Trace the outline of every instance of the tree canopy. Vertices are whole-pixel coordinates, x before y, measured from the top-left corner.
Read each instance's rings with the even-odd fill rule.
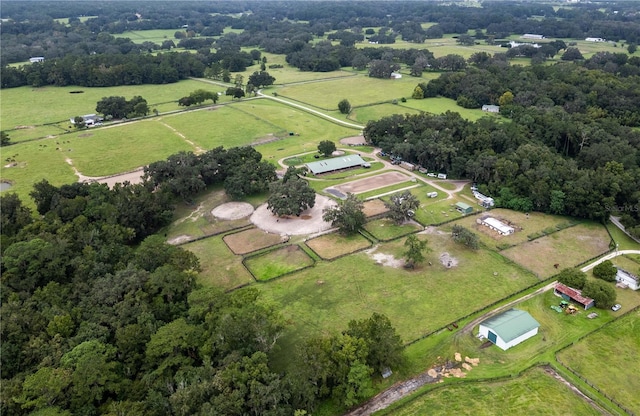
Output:
[[[326,208],[323,211],[323,220],[331,223],[333,226],[338,227],[341,232],[345,234],[354,234],[364,225],[366,218],[363,209],[363,202],[354,194],[348,193],[345,199],[338,202],[337,206]]]
[[[296,174],[291,174],[279,181],[272,182],[269,186],[270,195],[267,201],[267,207],[274,215],[281,216],[298,216],[304,211],[315,206],[316,193],[308,184],[306,180],[299,178]],[[288,170],[296,168],[289,168]]]

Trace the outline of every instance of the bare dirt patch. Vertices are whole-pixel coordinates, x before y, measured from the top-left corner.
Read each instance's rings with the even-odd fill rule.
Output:
[[[272,133],[270,133],[265,136],[258,138],[251,143],[252,146],[264,144],[280,140],[282,139]]]
[[[388,210],[383,201],[379,199],[374,199],[363,202],[363,212],[366,217],[370,217],[382,214],[388,212]]]
[[[236,254],[245,254],[288,241],[288,239],[276,234],[271,234],[259,229],[251,229],[241,232],[227,235],[222,239],[226,243],[230,250]]]
[[[340,142],[342,144],[354,146],[359,145],[366,145],[367,143],[364,137],[365,136],[359,135],[361,136],[354,136],[341,139]]]
[[[97,182],[101,183],[106,184],[111,188],[117,183],[121,183],[128,182],[132,184],[137,184],[142,183],[142,177],[144,173],[143,169],[141,167],[139,170],[98,179]]]
[[[374,189],[378,189],[404,182],[410,179],[409,177],[399,172],[387,172],[382,174],[345,183],[334,187],[343,193],[351,193],[356,194],[366,192]]]
[[[449,268],[456,267],[458,264],[458,260],[447,252],[443,252],[440,256],[440,260],[441,264],[447,268]]]
[[[367,255],[375,261],[378,265],[390,267],[395,268],[402,268],[406,262],[402,259],[396,259],[393,255],[389,254],[381,253],[376,253],[378,246],[376,245],[370,249],[365,251]]]
[[[188,235],[182,235],[175,237],[167,241],[168,244],[175,245],[181,244],[189,241],[193,238],[192,237]]]
[[[322,220],[322,212],[325,208],[336,205],[334,201],[327,197],[320,195],[316,195],[316,199],[314,207],[306,210],[301,213],[300,217],[277,217],[267,208],[267,204],[263,204],[256,209],[251,216],[250,221],[259,228],[267,232],[284,235],[298,235],[313,234],[325,231],[331,228],[331,224]]]
[[[77,136],[81,138],[91,137],[94,135],[91,133],[84,133]]]
[[[364,248],[371,246],[371,242],[361,235],[359,233],[352,236],[346,236],[336,233],[330,233],[312,239],[307,241],[305,244],[321,257],[324,259],[330,260],[344,255],[352,253]]]
[[[244,202],[229,202],[221,205],[213,209],[211,212],[216,218],[224,220],[235,220],[240,219],[246,217],[250,215],[254,212],[254,208],[251,204]]]
[[[441,235],[448,234],[447,232],[440,230],[436,227],[432,226],[427,226],[424,230],[418,234],[422,234]]]

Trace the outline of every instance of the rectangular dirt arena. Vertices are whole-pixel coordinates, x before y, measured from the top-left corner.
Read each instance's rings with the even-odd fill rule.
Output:
[[[410,179],[410,177],[399,172],[388,172],[382,174],[345,183],[334,187],[344,194],[349,193],[357,194],[384,187],[404,182]]]

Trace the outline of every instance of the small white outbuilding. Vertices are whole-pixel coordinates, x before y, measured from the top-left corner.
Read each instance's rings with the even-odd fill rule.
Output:
[[[479,324],[479,334],[487,339],[503,350],[506,350],[536,335],[540,325],[528,312],[512,308],[502,313],[487,319]]]

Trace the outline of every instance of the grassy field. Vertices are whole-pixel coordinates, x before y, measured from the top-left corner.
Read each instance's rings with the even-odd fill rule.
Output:
[[[159,103],[172,102],[169,107],[157,109],[161,111],[178,110],[177,100],[182,97],[197,89],[203,89],[222,92],[224,88],[192,80],[185,80],[173,84],[126,86],[95,88],[73,86],[65,87],[55,87],[51,86],[38,88],[24,87],[5,89],[0,90],[0,98],[4,104],[0,116],[0,123],[4,130],[10,130],[20,126],[37,126],[48,123],[64,122],[66,128],[70,118],[80,115],[95,113],[96,103],[104,97],[113,96],[124,96],[127,100],[138,95],[146,99],[151,110]],[[83,91],[83,93],[71,93],[71,91]],[[12,131],[8,133],[13,137]]]
[[[638,355],[640,348],[640,311],[636,310],[582,340],[559,354],[559,358],[567,365],[582,376],[586,378],[603,392],[635,413],[640,413],[640,397],[637,393],[640,389],[640,362]]]
[[[572,224],[577,224],[577,221],[567,217],[548,215],[543,213],[533,212],[526,214],[521,212],[497,208],[485,214],[509,224],[516,229],[516,233],[506,236],[501,235],[485,226],[476,223],[478,216],[469,217],[461,220],[457,223],[474,231],[479,236],[481,241],[488,247],[494,248],[498,248],[516,245],[527,242],[530,238],[547,233],[552,233],[557,232],[558,228],[564,228]]]
[[[272,246],[283,242],[283,238],[279,235],[275,234],[271,234],[256,228],[246,230],[226,235],[223,240],[234,254],[245,254]]]
[[[461,117],[473,122],[483,117],[498,117],[500,116],[490,114],[479,109],[468,109],[458,106],[454,100],[442,97],[435,97],[420,100],[408,99],[406,103],[400,103],[398,107],[406,107],[407,109],[421,111],[434,114],[441,114],[448,111],[460,113]]]
[[[152,30],[127,31],[113,36],[120,38],[127,38],[131,39],[134,43],[152,42],[160,45],[166,40],[172,40],[177,46],[179,40],[174,37],[174,35],[178,29],[156,29]]]
[[[386,411],[382,411],[381,415],[405,416],[422,414],[441,415],[453,414],[460,415],[528,414],[539,415],[557,414],[559,409],[563,409],[574,415],[597,415],[601,414],[567,387],[548,374],[541,368],[534,368],[517,378],[491,382],[468,382],[464,384],[445,386],[421,396],[401,406],[393,407]]]
[[[290,245],[285,247],[267,252],[267,253],[247,258],[244,261],[245,265],[252,273],[258,281],[267,281],[275,278],[304,268],[313,265],[313,259],[308,256],[298,245]]]
[[[335,110],[339,101],[346,98],[355,107],[369,104],[386,102],[403,97],[410,97],[415,87],[422,79],[410,77],[404,77],[400,79],[377,79],[362,75],[360,76],[319,82],[299,84],[290,86],[286,86],[278,90],[279,95],[297,100],[325,110]]]
[[[365,223],[364,229],[373,235],[376,239],[384,241],[392,240],[417,231],[422,230],[422,226],[412,222],[398,225],[393,221],[387,218],[383,218]]]
[[[314,251],[319,256],[324,259],[330,260],[371,246],[371,242],[360,234],[355,234],[347,236],[337,233],[330,233],[306,241],[306,245]]]
[[[542,277],[548,277],[556,273],[561,269],[575,266],[584,261],[603,253],[609,249],[609,237],[605,229],[601,224],[593,223],[582,223],[582,224],[562,230],[552,234],[502,251],[505,256]],[[559,269],[554,268],[554,264],[559,264]]]
[[[224,289],[231,289],[246,284],[254,282],[254,279],[243,265],[241,256],[235,256],[224,242],[220,236],[216,236],[183,245],[182,248],[192,251],[199,258],[202,271],[199,276],[199,283],[208,286],[218,287]]]
[[[344,323],[351,319],[363,319],[375,312],[386,314],[406,343],[471,311],[536,282],[535,276],[522,270],[495,253],[483,250],[471,251],[454,244],[449,235],[431,234],[426,236],[433,251],[426,255],[425,266],[431,260],[432,265],[413,271],[378,265],[377,261],[362,252],[337,259],[332,262],[319,262],[314,267],[260,286],[266,298],[277,302],[283,307],[282,312],[292,323],[283,341],[288,346],[309,335],[324,331],[335,331],[343,329]],[[403,240],[379,245],[376,252],[401,258],[404,250]],[[440,264],[440,254],[447,252],[458,260],[458,266],[448,269]],[[316,283],[320,280],[324,281],[321,286]]]
[[[418,114],[420,110],[409,108],[402,103],[404,105],[397,105],[387,103],[383,104],[359,107],[352,110],[349,116],[349,119],[364,124],[371,120],[376,121],[382,118],[395,114]]]

